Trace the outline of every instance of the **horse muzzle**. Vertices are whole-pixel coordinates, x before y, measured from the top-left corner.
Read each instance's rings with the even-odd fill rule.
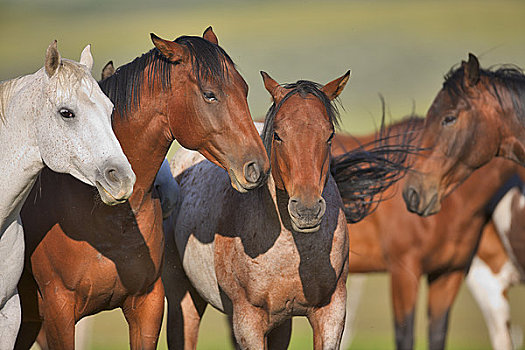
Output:
[[[245,193],[260,186],[265,183],[269,172],[269,170],[266,164],[260,164],[256,161],[249,161],[243,165],[241,174],[231,168],[228,169],[228,173],[230,177],[232,187],[238,191],[238,192]],[[265,166],[267,170],[265,172]]]
[[[411,185],[407,185],[403,190],[403,197],[407,208],[410,212],[415,213],[423,217],[433,215],[440,211],[441,206],[437,189],[432,189],[425,191],[420,190],[416,187]]]
[[[313,233],[319,230],[326,208],[326,203],[324,199],[320,197],[314,201],[308,202],[304,202],[295,197],[291,197],[288,203],[288,211],[290,216],[292,227],[295,231],[303,233]]]
[[[102,168],[103,169],[95,181],[95,185],[103,202],[108,205],[114,205],[122,203],[128,199],[131,196],[136,179],[136,177],[129,164],[123,164],[108,159]]]

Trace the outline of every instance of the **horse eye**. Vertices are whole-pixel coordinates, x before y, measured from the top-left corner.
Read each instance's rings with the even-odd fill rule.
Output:
[[[282,142],[282,140],[277,133],[278,132],[274,132],[274,140],[281,142]]]
[[[72,111],[68,110],[70,109],[62,108],[59,112],[62,117],[66,119],[71,119],[75,117],[75,115]]]
[[[447,116],[443,119],[442,124],[443,126],[447,126],[452,125],[456,122],[457,118],[456,116],[450,115],[448,116]]]
[[[327,143],[331,144],[329,143],[331,143],[333,138],[335,134],[335,132],[333,131],[327,141]]]
[[[205,91],[204,93],[203,91],[203,96],[204,96],[206,100],[211,101],[209,102],[217,101],[217,99],[214,93],[210,91]]]

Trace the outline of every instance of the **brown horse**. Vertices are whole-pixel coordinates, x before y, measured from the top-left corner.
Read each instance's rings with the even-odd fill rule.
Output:
[[[422,148],[428,148],[427,156],[416,159],[412,172],[408,175],[403,193],[407,207],[410,211],[426,216],[434,214],[440,210],[442,199],[475,170],[488,162],[496,156],[508,158],[525,165],[525,76],[520,69],[505,67],[495,70],[480,69],[478,59],[470,53],[468,62],[463,62],[460,68],[451,71],[446,78],[442,88],[433,102],[426,117]]]
[[[269,168],[269,162],[263,144],[252,122],[247,103],[247,85],[224,50],[219,47],[215,34],[209,27],[202,37],[183,36],[173,41],[167,41],[152,35],[154,49],[117,70],[115,74],[100,83],[101,87],[114,103],[113,128],[137,176],[134,193],[127,203],[111,208],[102,205],[91,189],[70,177],[46,171],[34,187],[21,216],[27,233],[26,276],[19,286],[23,301],[24,325],[19,337],[18,348],[27,348],[33,343],[42,321],[50,347],[58,349],[74,349],[74,325],[80,318],[108,309],[121,308],[129,324],[131,349],[155,349],[163,314],[164,292],[160,277],[164,245],[160,204],[152,184],[171,143],[175,138],[186,147],[197,150],[215,163],[227,169],[232,186],[242,192],[255,188],[264,180]]]
[[[480,237],[481,231],[488,219],[485,209],[494,194],[519,168],[518,164],[502,159],[498,159],[491,162],[472,175],[465,183],[443,200],[442,210],[436,215],[425,218],[410,213],[404,209],[402,194],[393,187],[384,194],[385,199],[373,213],[364,220],[349,227],[351,252],[350,273],[388,272],[391,276],[391,288],[394,312],[396,343],[398,349],[413,349],[413,334],[415,309],[420,277],[426,274],[429,287],[428,304],[429,326],[429,349],[443,349],[445,345],[449,312],[464,277],[475,253]],[[337,135],[334,141],[333,152],[337,154],[356,145],[356,139],[343,135]],[[419,131],[423,128],[424,119],[412,120],[410,122],[419,124]],[[408,121],[392,126],[398,128]],[[366,142],[369,138],[361,138],[359,142]],[[424,145],[426,133],[422,133]],[[346,185],[338,183],[338,188]],[[400,182],[407,182],[406,178]]]
[[[330,145],[334,132],[335,112],[330,101],[340,93],[348,78],[348,73],[320,88],[315,83],[304,81],[281,86],[263,72],[264,86],[273,97],[274,103],[267,115],[263,135],[272,165],[271,175],[267,185],[245,195],[238,195],[227,187],[224,172],[208,162],[201,162],[182,172],[178,177],[181,185],[183,200],[180,211],[167,220],[164,225],[167,245],[163,277],[168,303],[168,342],[171,349],[195,349],[200,320],[208,303],[231,316],[235,340],[242,349],[286,348],[289,342],[292,316],[307,316],[314,331],[314,349],[335,349],[339,347],[344,323],[346,294],[345,283],[348,270],[348,237],[342,205],[334,180],[329,172]],[[366,183],[374,192],[375,177],[382,166],[370,165],[356,181]],[[390,161],[389,170],[397,173],[396,167]],[[354,169],[363,170],[354,164]],[[172,167],[175,177],[178,172]]]

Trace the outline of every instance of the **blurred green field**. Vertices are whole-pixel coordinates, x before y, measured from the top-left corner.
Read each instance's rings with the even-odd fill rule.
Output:
[[[168,39],[184,34],[199,35],[208,25],[212,24],[221,44],[236,62],[250,87],[249,101],[254,118],[262,118],[269,106],[269,96],[262,86],[259,70],[265,70],[279,82],[289,82],[307,78],[324,84],[351,68],[353,77],[340,98],[343,105],[343,129],[357,133],[368,131],[374,126],[373,118],[380,114],[379,92],[384,95],[394,118],[411,112],[414,103],[418,113],[424,113],[441,85],[443,75],[470,52],[477,53],[483,66],[499,63],[525,64],[525,47],[523,43],[525,4],[521,1],[389,1],[385,0],[363,1],[213,1],[209,0],[168,2],[113,1],[89,0],[85,1],[47,0],[0,0],[0,26],[2,37],[0,44],[0,81],[42,68],[45,50],[52,39],[57,39],[62,56],[77,59],[83,47],[91,42],[95,61],[94,74],[98,77],[102,66],[111,59],[118,67],[153,47],[149,38],[150,31]]]
[[[350,348],[354,350],[363,350],[394,349],[394,338],[393,327],[391,323],[392,318],[389,281],[385,274],[369,275],[365,282],[360,301],[357,308],[356,320],[353,329],[355,336]],[[463,286],[455,303],[451,317],[450,324],[447,349],[466,350],[486,350],[491,349],[487,332],[480,312],[465,286]],[[94,317],[88,318],[87,322],[91,322],[91,333],[94,337],[87,342],[88,349],[125,349],[127,345],[127,326],[120,310],[101,313]],[[228,330],[225,316],[211,308],[207,308],[200,330],[198,349],[205,350],[212,350],[231,349]],[[427,349],[426,334],[426,285],[422,279],[416,319],[416,350]],[[291,349],[312,349],[312,333],[306,318],[294,318]],[[525,286],[519,286],[511,289],[510,296],[513,324],[521,329],[525,330],[525,311],[523,307],[525,298]],[[165,338],[165,327],[163,327],[159,349],[167,349]],[[349,287],[349,298],[352,298],[354,289]]]
[[[90,42],[95,60],[94,75],[98,77],[102,66],[111,59],[119,67],[152,48],[149,36],[150,31],[166,38],[174,38],[182,34],[200,35],[208,25],[212,25],[222,45],[232,57],[250,86],[249,102],[254,118],[262,118],[269,106],[269,96],[262,86],[259,70],[265,70],[281,83],[307,78],[324,84],[351,69],[353,77],[341,97],[342,130],[358,134],[373,130],[380,116],[379,92],[385,96],[390,116],[395,119],[413,111],[424,114],[442,83],[444,74],[471,52],[477,54],[484,67],[503,62],[525,66],[525,1],[408,1],[279,1],[239,0],[219,1],[205,0],[189,1],[89,0],[85,1],[49,0],[0,0],[0,81],[38,70],[43,64],[45,49],[56,38],[63,57],[78,59],[83,47]],[[393,339],[388,280],[383,274],[367,279],[363,300],[357,309],[356,334],[352,349],[393,349]],[[467,292],[462,290],[453,311],[448,344],[448,349],[489,349],[488,335],[480,313]],[[124,349],[128,347],[126,326],[120,310],[93,316],[89,349]],[[210,309],[205,316],[198,349],[230,349],[225,322],[222,316]],[[525,288],[517,287],[511,293],[514,322],[525,329]],[[311,348],[311,332],[305,319],[297,319],[291,349]],[[426,349],[425,308],[425,288],[422,288],[417,319],[417,349]],[[163,332],[159,348],[165,349],[165,336]]]

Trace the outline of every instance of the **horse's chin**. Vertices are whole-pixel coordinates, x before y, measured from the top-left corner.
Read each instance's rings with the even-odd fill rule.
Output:
[[[241,186],[239,182],[233,179],[231,179],[231,186],[237,191],[241,193],[247,193],[249,189],[245,189],[245,188]]]
[[[238,180],[236,173],[231,169],[228,169],[228,174],[230,178],[231,186],[237,191],[241,193],[246,193],[249,191],[258,187],[262,184],[262,181],[261,181],[257,183],[246,183],[248,182],[242,183],[242,182]]]
[[[99,181],[96,181],[96,187],[103,202],[107,205],[113,206],[119,204],[124,203],[127,199],[130,196],[125,196],[118,199],[114,196],[107,190],[105,188]]]
[[[314,233],[318,231],[319,231],[321,224],[320,222],[317,224],[313,226],[302,225],[300,226],[295,222],[292,219],[291,221],[292,227],[294,231],[307,234]]]

